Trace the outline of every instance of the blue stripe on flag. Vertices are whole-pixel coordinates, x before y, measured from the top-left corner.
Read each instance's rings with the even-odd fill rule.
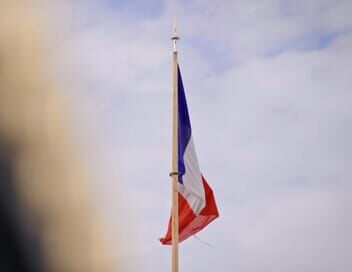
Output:
[[[183,183],[182,177],[185,173],[184,154],[187,146],[191,137],[191,125],[188,110],[184,89],[180,69],[178,65],[178,172],[180,173],[179,177],[179,181],[182,185]]]

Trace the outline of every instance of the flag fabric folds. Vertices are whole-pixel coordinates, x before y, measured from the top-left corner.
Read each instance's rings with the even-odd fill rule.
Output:
[[[213,192],[203,175],[201,174],[197,159],[194,143],[193,142],[191,126],[185,94],[181,74],[178,66],[178,164],[179,182],[178,186],[179,190],[178,194],[179,216],[179,243],[201,230],[219,216]],[[171,244],[171,216],[170,218],[166,235],[160,239],[162,244]]]

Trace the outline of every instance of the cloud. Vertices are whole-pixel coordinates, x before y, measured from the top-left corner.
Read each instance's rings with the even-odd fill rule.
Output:
[[[289,193],[281,198],[274,198],[269,202],[263,203],[247,210],[245,214],[241,211],[236,209],[237,215],[232,218],[232,224],[237,227],[226,235],[233,238],[228,241],[228,246],[233,246],[233,256],[238,257],[234,260],[230,261],[228,265],[233,267],[238,266],[239,271],[255,271],[259,269],[263,271],[295,271],[299,270],[310,271],[342,271],[351,266],[349,255],[350,249],[351,236],[345,235],[352,223],[351,218],[345,214],[344,210],[349,201],[346,197],[328,191],[312,190]],[[223,271],[232,271],[228,269]]]
[[[344,35],[325,49],[307,52],[288,52],[272,58],[255,58],[229,71],[222,77],[209,78],[204,84],[206,88],[195,90],[195,104],[189,108],[200,109],[191,113],[197,129],[196,134],[202,168],[209,172],[208,179],[212,183],[220,203],[220,211],[223,216],[219,221],[221,237],[214,229],[208,237],[223,246],[219,251],[226,252],[221,271],[231,271],[235,268],[240,271],[289,271],[294,270],[317,271],[342,271],[351,266],[348,244],[352,238],[348,231],[352,218],[345,211],[349,209],[350,186],[351,173],[347,166],[351,158],[351,129],[347,124],[351,122],[350,101],[351,97],[349,76],[351,52],[351,35]],[[212,104],[206,100],[213,94]],[[197,263],[197,269],[207,269]]]

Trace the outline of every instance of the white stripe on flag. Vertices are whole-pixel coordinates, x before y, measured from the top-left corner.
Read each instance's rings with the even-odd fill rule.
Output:
[[[192,136],[191,136],[188,144],[185,151],[184,156],[185,173],[183,176],[183,184],[184,185],[180,184],[179,189],[180,192],[187,201],[195,214],[199,214],[201,210],[205,207],[205,192],[198,162]]]

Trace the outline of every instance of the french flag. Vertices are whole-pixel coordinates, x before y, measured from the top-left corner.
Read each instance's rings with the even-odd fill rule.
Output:
[[[213,192],[206,180],[200,171],[193,140],[191,126],[185,94],[181,74],[178,66],[178,164],[179,182],[178,186],[179,224],[179,243],[201,230],[219,216]],[[165,245],[170,245],[172,240],[171,229],[171,216],[170,218],[166,235],[160,239],[161,243]]]

